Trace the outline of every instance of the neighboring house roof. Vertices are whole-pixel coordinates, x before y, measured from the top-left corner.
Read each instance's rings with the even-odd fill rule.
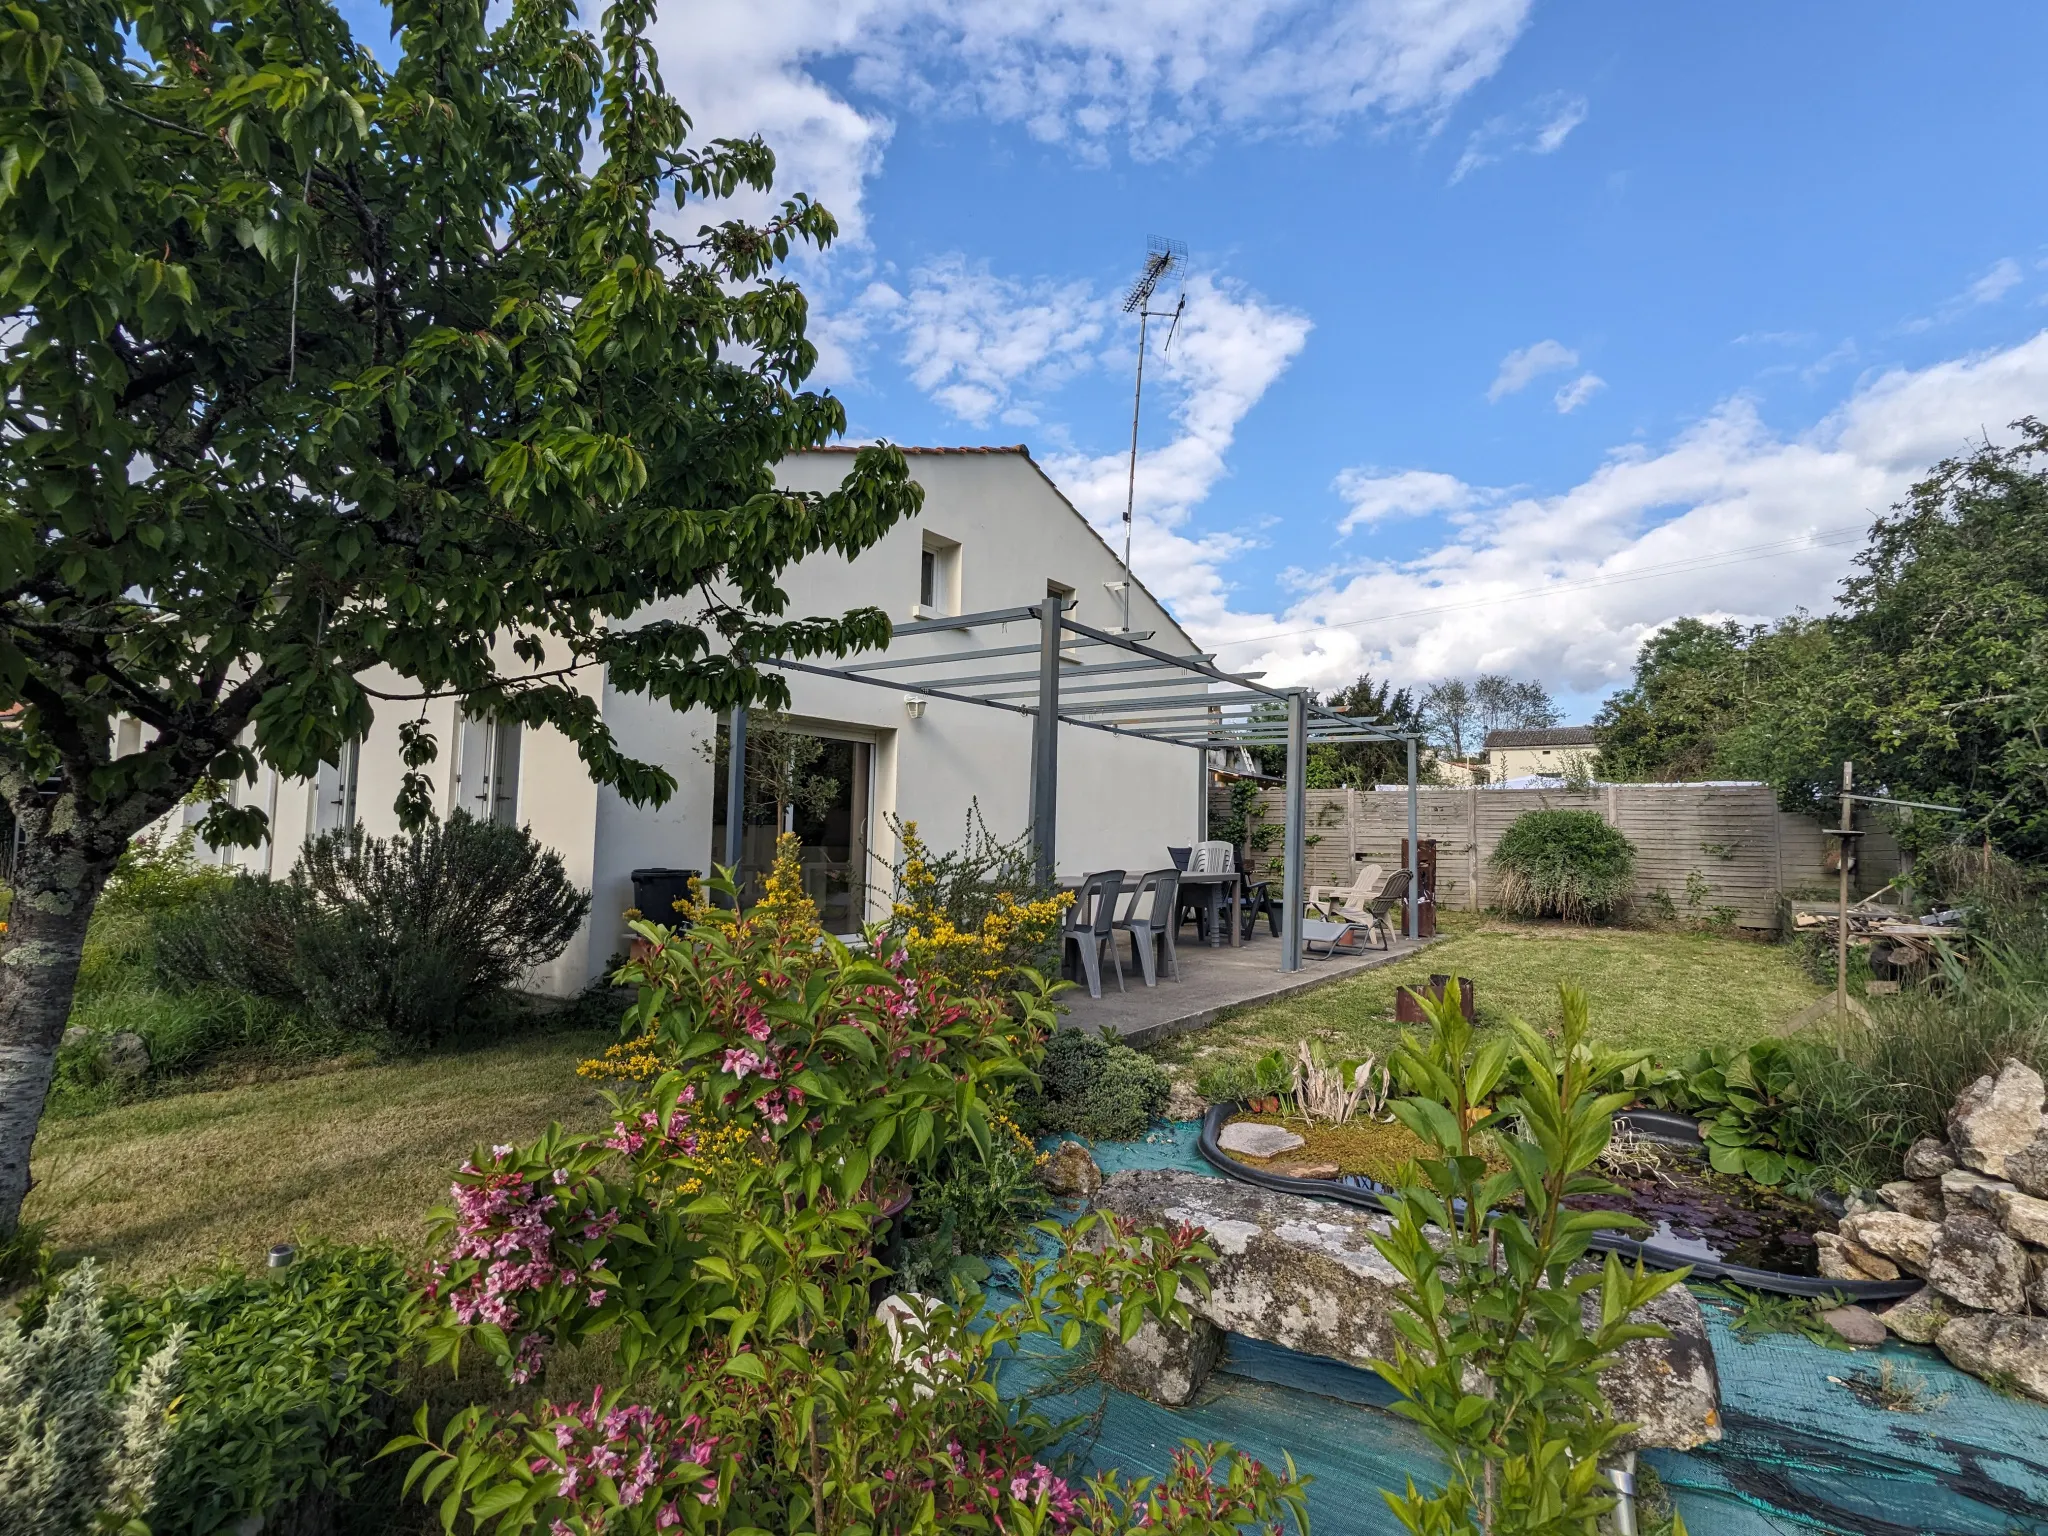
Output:
[[[939,446],[914,446],[894,444],[906,457],[927,456],[969,456],[1014,455],[1021,457],[1033,469],[1080,523],[1090,531],[1121,567],[1122,557],[1096,527],[1071,501],[1057,483],[1032,456],[1027,445]],[[1201,647],[1172,614],[1168,605],[1148,588],[1143,581],[1130,574],[1135,586],[1156,604],[1173,625],[1180,639],[1198,651]],[[800,451],[805,452],[851,455],[872,444],[836,443]]]
[[[1566,726],[1540,729],[1518,730],[1496,730],[1488,734],[1485,744],[1487,751],[1512,748],[1573,747],[1596,747],[1600,744],[1598,728],[1587,726]]]

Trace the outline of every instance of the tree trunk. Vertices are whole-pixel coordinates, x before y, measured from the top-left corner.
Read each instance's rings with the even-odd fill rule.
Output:
[[[23,816],[25,839],[14,883],[15,896],[0,957],[0,1238],[14,1233],[30,1186],[30,1155],[70,1011],[87,927],[95,904],[129,837],[102,822],[82,825],[61,815],[72,799],[66,793],[56,807]]]

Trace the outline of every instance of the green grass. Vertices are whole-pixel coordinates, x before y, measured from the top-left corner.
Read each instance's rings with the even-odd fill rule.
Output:
[[[1247,1061],[1278,1045],[1291,1053],[1299,1039],[1320,1036],[1346,1055],[1386,1054],[1401,1031],[1392,1021],[1396,986],[1425,983],[1432,973],[1453,973],[1475,982],[1481,1029],[1497,1028],[1515,1014],[1540,1029],[1556,1026],[1559,982],[1575,982],[1589,993],[1593,1031],[1604,1042],[1675,1058],[1703,1045],[1745,1043],[1775,1032],[1822,991],[1803,973],[1791,948],[1710,934],[1570,927],[1552,923],[1509,923],[1445,914],[1449,934],[1413,957],[1286,1000],[1242,1011],[1204,1030],[1176,1037],[1157,1049],[1157,1058],[1181,1074],[1234,1060]]]
[[[278,1241],[388,1241],[410,1254],[424,1248],[424,1211],[444,1199],[452,1172],[476,1145],[526,1140],[557,1119],[572,1128],[598,1128],[606,1111],[596,1085],[575,1076],[577,1062],[601,1051],[611,1035],[555,1032],[504,1044],[153,1099],[76,1118],[45,1121],[33,1150],[35,1184],[23,1215],[47,1223],[61,1257],[96,1255],[117,1279],[139,1283],[211,1266],[221,1254],[252,1267]]]

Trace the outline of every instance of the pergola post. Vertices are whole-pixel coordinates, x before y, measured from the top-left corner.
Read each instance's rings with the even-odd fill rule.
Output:
[[[1287,695],[1287,745],[1285,795],[1284,867],[1282,886],[1282,972],[1299,971],[1302,963],[1302,907],[1296,892],[1306,892],[1303,862],[1305,847],[1306,709],[1304,692],[1297,689]]]
[[[1056,875],[1057,787],[1060,643],[1064,602],[1057,594],[1049,593],[1039,608],[1041,628],[1039,652],[1038,704],[1033,727],[1031,810],[1036,879],[1041,889],[1050,887]]]
[[[741,703],[733,707],[729,715],[728,732],[727,817],[724,856],[724,863],[736,873],[742,860],[744,843],[745,777],[748,707]]]
[[[1209,841],[1210,802],[1212,781],[1211,760],[1211,748],[1205,744],[1198,749],[1197,800],[1195,823],[1194,842],[1199,843]]]
[[[1409,876],[1409,892],[1406,904],[1406,936],[1412,939],[1419,938],[1419,901],[1418,751],[1416,738],[1412,735],[1407,738],[1407,864]]]

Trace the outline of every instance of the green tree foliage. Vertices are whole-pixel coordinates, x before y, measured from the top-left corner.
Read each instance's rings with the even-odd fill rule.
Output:
[[[880,611],[789,619],[779,575],[807,554],[860,551],[920,503],[900,453],[866,449],[836,492],[778,491],[773,464],[844,430],[839,403],[801,388],[815,361],[803,293],[777,270],[792,248],[832,238],[831,216],[799,195],[760,227],[729,221],[683,237],[687,204],[771,186],[774,158],[757,139],[687,146],[688,118],[661,84],[647,37],[653,0],[619,0],[593,36],[556,0],[513,0],[487,27],[482,0],[395,0],[391,68],[356,40],[330,0],[23,0],[0,19],[0,352],[9,382],[0,442],[0,706],[25,706],[0,743],[0,789],[27,836],[0,984],[0,1226],[12,1227],[92,904],[127,840],[203,781],[310,772],[368,729],[375,703],[412,714],[429,698],[461,695],[468,713],[562,730],[594,776],[638,802],[665,798],[672,776],[619,750],[577,669],[602,667],[609,687],[685,707],[787,702],[786,686],[753,665],[764,656],[842,651],[887,637]],[[406,724],[402,815],[424,821],[437,743],[418,719]],[[204,832],[214,844],[260,838],[263,813],[218,800]],[[133,715],[155,733],[145,751],[111,755],[114,716]]]
[[[1798,672],[1827,649],[1828,628],[1800,614],[1771,625],[1713,624],[1691,617],[1682,618],[1646,639],[1637,657],[1633,684],[1607,699],[1595,721],[1601,732],[1601,777],[1624,782],[1678,782],[1746,775],[1758,766],[1750,760],[1758,744],[1747,727],[1761,700],[1785,688]]]
[[[1437,748],[1459,760],[1483,752],[1487,738],[1494,730],[1542,728],[1558,724],[1560,716],[1542,682],[1516,681],[1497,674],[1483,674],[1470,684],[1456,677],[1437,682],[1424,691],[1418,707],[1418,722]]]
[[[1381,782],[1406,782],[1406,752],[1403,743],[1363,741],[1310,744],[1305,780],[1308,788],[1370,788]],[[1333,692],[1326,700],[1312,690],[1310,700],[1395,732],[1420,731],[1423,726],[1420,707],[1408,689],[1394,689],[1391,683],[1362,673],[1354,682]],[[1276,777],[1284,776],[1286,764],[1285,746],[1258,746],[1249,749],[1261,772]],[[1255,708],[1254,719],[1285,722],[1285,709],[1276,703]]]
[[[1759,777],[1773,784],[1786,808],[1833,814],[1842,760],[1855,761],[1859,781],[1896,797],[1965,806],[1963,818],[1923,817],[1901,829],[1903,841],[1923,847],[1962,835],[1989,837],[2022,861],[2048,857],[2048,425],[2030,417],[2012,425],[2016,440],[1938,464],[1873,530],[1833,614],[1816,621],[1799,615],[1756,630],[1683,619],[1645,644],[1634,683],[1603,708],[1603,771],[1635,777],[1727,776]]]

